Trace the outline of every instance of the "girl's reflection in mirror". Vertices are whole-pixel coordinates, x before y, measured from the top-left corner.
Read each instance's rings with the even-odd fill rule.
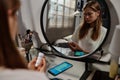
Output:
[[[106,28],[102,26],[102,20],[101,9],[99,3],[96,1],[91,1],[87,2],[87,3],[83,9],[83,13],[84,17],[83,21],[80,25],[74,32],[71,39],[72,39],[72,43],[70,40],[69,44],[70,48],[74,51],[78,50],[82,51],[86,53],[88,53],[92,52],[97,49],[102,42],[105,37],[107,30]]]

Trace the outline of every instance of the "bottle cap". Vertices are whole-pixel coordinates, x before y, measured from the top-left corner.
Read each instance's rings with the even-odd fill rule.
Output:
[[[44,55],[43,53],[39,52],[38,56],[41,57],[45,56]]]

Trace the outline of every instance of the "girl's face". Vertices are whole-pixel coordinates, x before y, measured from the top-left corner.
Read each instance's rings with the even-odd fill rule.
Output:
[[[10,30],[11,37],[14,41],[15,39],[15,38],[17,31],[17,20],[16,11],[15,14],[13,10],[8,10],[8,19]]]
[[[100,12],[98,11],[96,12],[94,11],[90,8],[86,8],[84,11],[84,18],[85,22],[86,22],[90,24],[94,22],[98,17]]]

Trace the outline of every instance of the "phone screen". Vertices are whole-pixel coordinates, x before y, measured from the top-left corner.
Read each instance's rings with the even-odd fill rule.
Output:
[[[81,51],[75,51],[74,54],[74,56],[83,56],[85,53]]]
[[[61,47],[65,48],[69,48],[69,47],[68,43],[58,43],[58,46]]]
[[[56,66],[54,66],[54,67],[49,69],[48,72],[55,76],[59,74],[72,67],[73,65],[67,62],[62,62],[62,63]]]

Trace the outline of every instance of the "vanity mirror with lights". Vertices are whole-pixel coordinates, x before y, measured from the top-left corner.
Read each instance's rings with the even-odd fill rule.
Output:
[[[107,37],[109,33],[110,27],[110,16],[108,7],[105,1],[106,0],[97,0],[101,7],[102,13],[101,11],[102,17],[102,26],[106,29],[106,33],[102,32],[104,36],[101,40],[100,42],[95,44],[96,45],[94,49],[88,52],[81,51],[79,50],[73,51],[70,47],[68,43],[72,41],[72,37],[74,32],[79,26],[81,22],[82,22],[84,17],[83,16],[83,8],[89,0],[45,0],[43,5],[42,8],[40,18],[41,29],[43,34],[46,41],[52,49],[53,53],[54,54],[64,57],[74,59],[78,59],[90,56],[96,52],[100,50],[101,50],[102,46],[106,40]],[[43,25],[44,18],[43,17],[45,9],[47,9],[47,24],[45,25]]]

